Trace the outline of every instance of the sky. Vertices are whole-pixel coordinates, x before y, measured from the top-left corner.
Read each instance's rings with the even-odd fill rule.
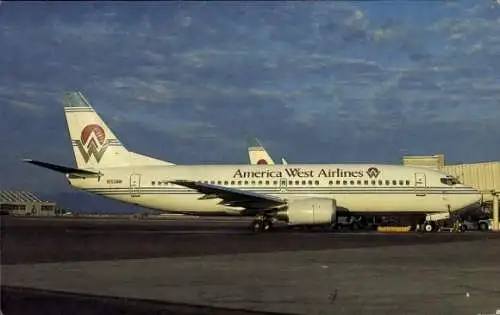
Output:
[[[73,196],[66,203],[91,199],[88,194],[70,189],[63,176],[20,162],[25,157],[67,165],[75,165],[61,103],[63,91],[80,90],[128,149],[179,164],[224,163],[249,163],[246,148],[250,138],[259,137],[276,161],[283,156],[291,163],[399,163],[402,155],[426,155],[444,153],[447,163],[466,163],[500,159],[500,13],[500,5],[490,0],[446,1],[219,2],[5,2],[0,3],[0,142],[2,155],[0,162],[0,189],[25,189],[52,196]],[[97,207],[104,205],[102,196],[96,198]]]

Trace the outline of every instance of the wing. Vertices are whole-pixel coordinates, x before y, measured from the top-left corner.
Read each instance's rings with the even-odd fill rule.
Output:
[[[287,204],[286,200],[279,197],[248,191],[222,186],[187,180],[175,180],[170,182],[174,184],[182,186],[195,190],[204,195],[198,199],[210,199],[219,198],[223,200],[219,204],[228,206],[243,207],[249,210],[257,210],[264,211],[283,206]]]

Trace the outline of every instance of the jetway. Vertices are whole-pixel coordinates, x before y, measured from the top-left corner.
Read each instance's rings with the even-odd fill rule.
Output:
[[[402,160],[402,164],[405,165],[411,166],[426,167],[437,169],[444,167],[444,154],[435,154],[435,155],[413,156],[403,156]]]
[[[483,197],[483,205],[491,208],[493,223],[493,231],[499,231],[499,208],[500,180],[500,162],[484,162],[467,164],[445,165],[444,153],[426,156],[404,156],[401,164],[422,167],[428,167],[440,170],[459,179],[463,183],[471,186],[480,191]]]

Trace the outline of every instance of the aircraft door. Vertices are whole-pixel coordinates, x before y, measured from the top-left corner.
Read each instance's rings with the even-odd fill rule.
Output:
[[[282,178],[282,179],[279,180],[279,187],[280,191],[286,191],[287,189],[287,179]]]
[[[426,194],[426,177],[424,173],[415,173],[415,192],[417,196],[425,196]]]
[[[131,174],[130,179],[130,193],[131,197],[139,197],[140,195],[140,186],[141,174]]]

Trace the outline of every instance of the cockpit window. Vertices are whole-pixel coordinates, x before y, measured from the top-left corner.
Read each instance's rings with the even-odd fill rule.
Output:
[[[441,183],[448,185],[453,185],[460,184],[460,181],[456,178],[449,176],[451,177],[445,177],[440,179]]]

